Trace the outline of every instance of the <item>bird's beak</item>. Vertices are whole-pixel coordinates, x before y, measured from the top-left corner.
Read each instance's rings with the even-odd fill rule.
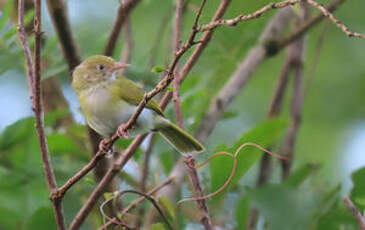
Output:
[[[128,64],[120,62],[115,62],[114,66],[110,69],[110,72],[113,73],[113,72],[121,69],[126,68],[130,66],[130,64]]]

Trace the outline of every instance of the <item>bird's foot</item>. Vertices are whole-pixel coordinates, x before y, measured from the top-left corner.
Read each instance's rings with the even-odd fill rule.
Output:
[[[120,137],[124,137],[122,138],[129,139],[130,137],[130,136],[128,132],[125,127],[125,124],[121,125],[119,128],[118,126],[117,135]]]
[[[99,151],[100,149],[103,153],[107,153],[110,149],[110,144],[109,144],[107,139],[102,139],[99,144]]]

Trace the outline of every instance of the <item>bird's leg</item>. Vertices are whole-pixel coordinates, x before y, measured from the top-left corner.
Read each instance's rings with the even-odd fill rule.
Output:
[[[122,138],[129,139],[130,137],[130,136],[127,130],[126,129],[125,124],[123,124],[119,126],[117,130],[117,135],[120,137],[124,137]]]

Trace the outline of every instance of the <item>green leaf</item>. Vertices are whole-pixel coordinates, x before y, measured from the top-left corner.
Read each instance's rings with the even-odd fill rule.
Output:
[[[241,137],[232,148],[222,147],[217,148],[215,152],[222,151],[226,151],[234,154],[237,149],[243,144],[248,142],[252,142],[265,147],[272,143],[282,134],[285,129],[287,123],[282,120],[278,119],[276,120],[272,120],[266,121],[258,125],[254,128],[245,133]],[[223,191],[215,196],[214,199],[218,199],[222,198],[229,188],[235,185],[239,180],[248,170],[262,155],[262,151],[258,150],[258,149],[251,146],[247,146],[241,150],[238,154],[237,161],[237,169],[235,174],[228,188]],[[212,161],[210,165],[211,177],[211,192],[215,191],[219,188],[225,183],[231,172],[232,167],[233,163],[233,158],[223,155],[215,157]]]
[[[110,199],[114,197],[114,193],[110,192],[105,192],[103,195],[106,200]]]
[[[3,28],[5,24],[10,17],[10,15],[13,5],[12,1],[7,1],[3,7],[2,8],[0,22],[0,33]]]
[[[70,112],[66,109],[59,109],[59,110],[48,112],[45,116],[44,121],[45,119],[45,126],[52,126],[55,122],[56,121],[60,118],[68,114]]]
[[[246,229],[246,222],[248,219],[250,212],[250,196],[246,194],[247,195],[242,196],[240,200],[238,202],[235,208],[235,216],[237,224],[237,229],[241,229],[242,230]]]
[[[176,218],[175,212],[170,200],[166,197],[162,197],[164,196],[158,198],[158,202],[160,206],[164,213],[165,213],[170,217],[174,219]]]
[[[165,230],[164,225],[161,223],[155,223],[157,224],[152,224],[149,229],[152,230]]]
[[[74,140],[65,134],[59,133],[53,133],[49,135],[47,135],[47,138],[51,154],[56,155],[73,154],[71,155],[83,157],[83,149],[76,144]]]
[[[91,177],[85,177],[84,180],[85,182],[91,185],[96,185],[95,179]]]
[[[225,112],[223,116],[223,119],[228,119],[233,118],[239,115],[239,112],[236,110],[229,110]]]
[[[12,124],[6,127],[5,131],[2,134],[0,138],[0,149],[3,150],[9,149],[18,144],[23,140],[27,139],[33,132],[34,134],[34,118],[28,117],[30,118],[26,118],[19,120]]]
[[[173,168],[175,162],[174,161],[173,153],[170,151],[164,151],[159,154],[159,158],[162,164],[165,173],[168,173],[172,170],[172,166]]]
[[[355,204],[357,206],[361,209],[364,209],[365,207],[365,182],[364,184],[365,178],[365,167],[362,168],[354,172],[351,177],[352,178],[353,186],[350,196],[351,199]]]
[[[252,190],[250,193],[253,206],[258,209],[268,223],[269,229],[274,230],[306,230],[310,229],[312,217],[315,212],[318,208],[318,198],[310,189],[300,189],[281,184],[281,185],[276,184],[274,185],[267,185],[257,189]]]
[[[360,229],[356,220],[352,214],[346,207],[342,206],[338,206],[338,207],[332,209],[322,217],[321,217],[316,226],[315,230],[333,230],[337,229],[356,230]]]
[[[160,66],[156,66],[152,68],[151,71],[151,72],[156,73],[160,73],[164,71],[164,68]]]
[[[165,88],[169,91],[174,91],[174,88],[169,86],[170,87]]]
[[[54,217],[53,211],[51,208],[47,207],[41,207],[32,215],[30,219],[26,229],[48,230],[51,229],[57,229],[57,226]]]
[[[310,164],[310,163],[302,166],[296,170],[288,177],[284,183],[291,186],[296,187],[297,187],[309,177],[318,167],[316,164]]]

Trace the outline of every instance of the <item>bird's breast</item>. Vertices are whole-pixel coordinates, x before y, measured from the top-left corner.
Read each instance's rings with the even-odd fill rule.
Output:
[[[110,96],[110,94],[105,88],[99,87],[88,92],[83,96],[81,106],[86,118],[87,122],[94,130],[100,134],[105,137],[109,137],[115,133],[120,124],[127,122],[132,115],[136,111],[136,106],[132,105],[121,99],[120,100],[116,100]],[[153,112],[149,109],[144,109],[138,118],[137,123],[133,130],[131,130],[131,135],[133,136],[139,133],[148,131],[153,129]]]

